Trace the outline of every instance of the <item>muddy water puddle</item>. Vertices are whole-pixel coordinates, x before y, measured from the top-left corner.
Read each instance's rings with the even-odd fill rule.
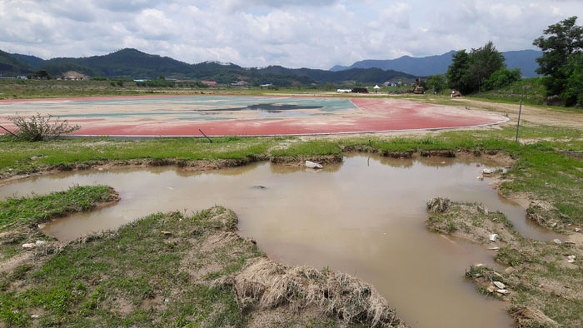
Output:
[[[487,180],[481,181],[476,178],[485,166],[448,159],[396,160],[357,155],[346,157],[343,163],[316,171],[259,163],[244,167],[203,173],[186,172],[172,168],[154,168],[138,170],[92,171],[39,177],[0,187],[0,198],[63,190],[74,185],[103,184],[113,186],[120,194],[121,200],[117,205],[51,222],[44,227],[46,233],[63,240],[70,240],[89,233],[106,229],[114,229],[137,218],[156,212],[179,210],[188,212],[222,205],[238,213],[240,234],[257,241],[260,248],[275,260],[292,265],[310,265],[320,268],[326,267],[354,275],[372,283],[407,322],[414,327],[512,327],[512,321],[505,313],[502,303],[480,296],[463,276],[468,265],[480,262],[492,265],[492,253],[484,248],[428,232],[424,227],[426,201],[438,195],[459,201],[483,202],[489,209],[503,211],[523,234],[540,239],[551,238],[526,222],[524,209],[498,196]]]

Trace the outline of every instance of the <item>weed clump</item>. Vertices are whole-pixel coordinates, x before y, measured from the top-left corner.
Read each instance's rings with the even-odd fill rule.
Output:
[[[443,213],[447,211],[451,205],[451,201],[449,199],[445,198],[438,197],[431,200],[427,203],[427,211],[431,213]]]
[[[68,121],[55,118],[50,114],[44,115],[38,113],[29,117],[19,116],[10,117],[9,120],[16,126],[17,130],[12,132],[2,126],[2,128],[13,136],[20,140],[35,142],[56,139],[65,134],[71,133],[80,129],[80,125],[69,125]]]

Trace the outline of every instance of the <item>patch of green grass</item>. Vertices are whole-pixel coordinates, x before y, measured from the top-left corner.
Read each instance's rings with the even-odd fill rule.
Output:
[[[315,156],[326,155],[336,155],[341,156],[342,150],[339,146],[337,142],[330,140],[323,139],[321,140],[311,140],[303,142],[295,142],[284,148],[272,150],[271,153],[272,156],[287,156],[291,157],[300,156]]]
[[[7,137],[0,138],[3,159],[0,163],[0,174],[21,174],[37,172],[40,170],[55,167],[62,169],[66,169],[80,163],[87,163],[103,161],[118,161],[140,159],[209,160],[232,159],[243,160],[260,156],[266,156],[268,150],[273,144],[273,139],[267,138],[238,138],[234,137],[214,138],[212,143],[203,138],[160,138],[138,139],[92,138],[74,138],[35,143],[14,141]]]
[[[511,266],[517,266],[523,264],[527,260],[526,256],[519,251],[519,250],[514,248],[510,246],[502,246],[496,254],[496,261],[503,264]]]
[[[111,188],[107,186],[78,186],[70,188],[66,191],[45,195],[28,197],[10,198],[0,202],[0,227],[11,224],[16,222],[20,225],[26,225],[43,222],[53,218],[64,216],[71,213],[87,211],[95,207],[97,203],[113,201],[116,197]]]
[[[552,203],[569,222],[583,224],[583,203],[579,200],[583,199],[583,161],[555,151],[545,143],[536,144],[523,146],[518,155],[517,160],[509,174],[510,181],[504,183],[499,187],[503,193],[508,194],[517,192],[534,194],[538,199]]]
[[[210,249],[207,255],[200,249],[210,235],[224,229],[232,229],[237,217],[230,211],[216,207],[211,210],[202,211],[188,216],[179,212],[154,214],[126,225],[116,232],[107,233],[86,242],[70,244],[57,254],[46,258],[44,264],[37,268],[24,268],[17,274],[0,279],[8,282],[0,295],[0,320],[7,325],[31,326],[37,320],[41,325],[86,326],[182,326],[189,325],[209,327],[238,326],[244,321],[233,290],[220,284],[212,284],[211,280],[223,278],[240,268],[246,259],[262,255],[253,244],[240,238],[234,238],[221,249]],[[211,268],[220,268],[211,278],[197,277],[191,271],[193,267],[189,263],[197,258]],[[17,282],[27,287],[23,290],[10,288]],[[31,319],[31,313],[40,312],[40,319]],[[171,231],[167,235],[161,231]]]

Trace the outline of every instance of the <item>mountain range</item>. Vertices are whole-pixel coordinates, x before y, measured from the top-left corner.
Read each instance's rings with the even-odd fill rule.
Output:
[[[414,58],[416,57],[404,56],[396,59],[388,60],[364,60],[356,62],[349,66],[335,66],[330,69],[332,71],[339,71],[356,68],[379,68],[385,70],[394,70],[408,73],[412,75],[424,77],[439,74],[444,74],[452,62],[452,58],[456,51],[451,51],[440,55]],[[523,50],[519,51],[515,51],[501,52],[505,59],[506,66],[510,69],[519,68],[523,77],[534,77],[538,76],[535,70],[539,67],[535,59],[541,57],[543,52],[534,50]]]
[[[223,85],[241,81],[253,85],[269,83],[280,86],[330,84],[377,84],[389,81],[411,81],[418,77],[425,77],[446,72],[455,51],[451,51],[442,55],[416,58],[407,56],[390,60],[366,60],[357,62],[348,67],[336,66],[329,70],[313,69],[308,68],[292,69],[279,66],[270,66],[263,68],[246,68],[230,63],[206,62],[195,64],[189,64],[167,57],[145,53],[135,49],[126,48],[106,55],[76,58],[59,57],[46,60],[34,56],[8,53],[0,50],[0,76],[28,75],[41,70],[52,76],[59,76],[68,71],[76,71],[94,77],[144,79],[157,79],[161,77],[176,79],[212,80]],[[537,66],[535,59],[543,53],[532,50],[522,50],[524,51],[503,52],[508,68],[519,68],[525,77],[536,76],[535,70]]]

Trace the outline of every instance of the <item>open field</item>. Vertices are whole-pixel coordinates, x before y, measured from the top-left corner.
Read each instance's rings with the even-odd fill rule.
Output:
[[[202,170],[265,160],[301,165],[307,159],[321,162],[342,160],[343,152],[372,152],[388,156],[487,156],[503,160],[511,167],[508,172],[498,173],[498,190],[508,197],[521,200],[533,220],[564,234],[562,244],[534,243],[514,234],[504,235],[504,243],[495,258],[511,272],[498,272],[511,293],[500,297],[509,307],[520,325],[526,327],[562,326],[575,327],[580,324],[580,310],[583,299],[577,287],[583,278],[581,233],[573,232],[583,226],[583,118],[583,113],[572,110],[527,106],[523,108],[518,143],[514,141],[518,106],[464,98],[454,100],[444,97],[421,96],[410,99],[470,108],[470,112],[480,109],[508,116],[511,121],[498,126],[442,131],[414,131],[353,135],[262,137],[213,137],[213,143],[203,138],[75,138],[33,143],[12,140],[7,137],[0,138],[0,176],[4,182],[26,176],[64,170],[79,170],[117,166],[177,165],[190,170]],[[162,323],[234,324],[251,325],[256,315],[242,310],[229,284],[213,285],[208,282],[244,271],[246,258],[261,256],[252,246],[235,260],[227,251],[223,260],[237,264],[231,267],[226,264],[198,276],[197,283],[182,291],[197,300],[198,310],[184,308],[191,305],[176,301],[176,287],[163,291],[152,289],[150,281],[157,275],[156,269],[136,269],[136,279],[115,281],[102,272],[112,269],[124,272],[124,265],[141,267],[139,254],[158,244],[159,265],[183,261],[211,261],[210,254],[183,254],[182,239],[211,238],[207,224],[188,237],[177,219],[214,222],[210,213],[188,219],[180,214],[157,214],[115,234],[63,245],[42,236],[34,225],[5,222],[0,229],[3,269],[8,262],[33,254],[34,261],[24,261],[10,267],[0,282],[5,311],[0,314],[5,325],[36,322],[73,325],[95,320],[103,323],[127,320],[126,325],[149,323],[152,310]],[[116,262],[117,257],[99,253],[101,266],[73,269],[71,264],[97,252],[106,252],[109,238],[129,238],[126,245],[127,263]],[[491,268],[468,268],[469,275],[489,295],[483,277],[496,277]],[[319,319],[316,314],[306,325],[338,325],[344,322],[333,316]],[[444,234],[471,228],[467,222],[448,222],[446,217]],[[30,252],[19,245],[46,239],[51,246]],[[160,277],[172,286],[181,286],[190,280],[189,276]],[[235,236],[218,228],[226,242],[239,242]],[[110,300],[117,301],[118,309],[103,307]],[[91,276],[101,276],[105,284],[90,280]],[[473,213],[459,216],[478,222]],[[574,262],[567,262],[567,255],[575,255]],[[182,316],[186,313],[198,313],[196,317]],[[138,236],[144,244],[133,244]],[[545,263],[528,258],[546,259]],[[542,284],[545,288],[537,289],[535,284]],[[493,225],[494,233],[502,229]],[[195,247],[191,252],[203,252]],[[160,230],[171,232],[165,236]],[[47,279],[51,284],[40,284]]]

